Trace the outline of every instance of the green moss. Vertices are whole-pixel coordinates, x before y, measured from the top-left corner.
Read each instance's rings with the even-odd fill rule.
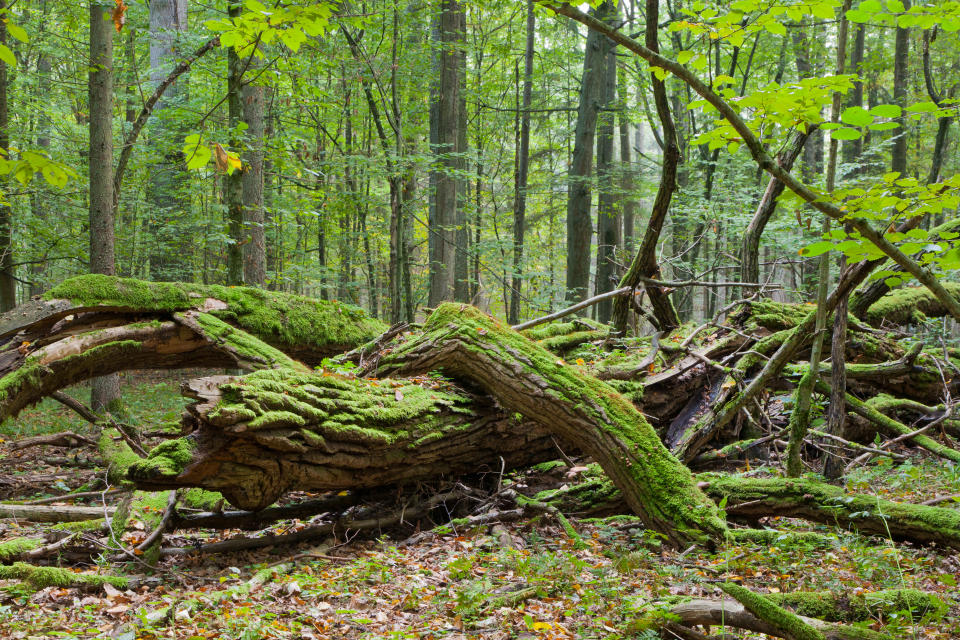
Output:
[[[166,440],[149,451],[147,458],[139,458],[129,465],[129,477],[134,478],[151,478],[161,476],[177,476],[191,462],[196,448],[196,444],[193,438],[188,437]]]
[[[806,546],[832,547],[836,545],[838,541],[837,537],[814,532],[798,531],[782,531],[770,529],[736,529],[731,531],[732,540],[738,543],[751,543],[763,545],[783,547]]]
[[[402,362],[408,352],[422,348],[425,344],[440,345],[456,341],[465,352],[452,361],[451,374],[470,377],[474,368],[470,355],[496,362],[503,362],[532,377],[543,390],[543,402],[555,402],[566,411],[573,410],[592,422],[606,447],[589,452],[602,460],[620,487],[629,487],[631,507],[643,514],[649,527],[666,533],[675,541],[706,540],[723,536],[726,528],[714,505],[705,499],[696,486],[688,469],[668,452],[653,429],[633,404],[608,385],[564,362],[542,347],[475,308],[459,304],[448,303],[438,307],[425,323],[423,336],[401,345],[381,362],[387,366],[394,360]],[[497,396],[507,410],[521,412],[533,419],[541,417],[533,405],[513,398]],[[562,425],[556,425],[558,435],[575,436]],[[587,442],[581,427],[576,432],[577,441]],[[481,379],[476,381],[487,387],[498,387]],[[614,449],[623,456],[610,455]],[[487,388],[488,392],[497,395],[495,389]]]
[[[870,325],[878,326],[882,323],[905,324],[920,324],[928,317],[940,317],[948,315],[947,311],[931,292],[925,287],[907,287],[891,291],[882,297],[867,310],[865,318]],[[942,283],[952,297],[960,297],[960,283],[948,282]]]
[[[363,344],[383,332],[387,327],[357,307],[337,302],[324,301],[280,292],[271,292],[249,287],[232,287],[178,283],[160,283],[98,275],[86,275],[68,279],[45,294],[44,299],[69,299],[75,304],[86,306],[109,306],[157,312],[173,312],[202,307],[206,299],[211,298],[226,303],[226,309],[211,309],[209,313],[275,346],[332,354]]]
[[[119,433],[114,429],[110,428],[103,431],[98,442],[98,447],[101,455],[107,466],[109,482],[114,485],[122,485],[127,483],[127,472],[130,467],[143,459],[134,452],[126,442],[119,438]]]
[[[743,326],[750,331],[755,331],[762,328],[775,332],[793,328],[800,324],[812,309],[811,305],[782,303],[767,299],[754,302],[746,303],[743,308],[748,315],[747,319],[740,321]]]
[[[572,321],[566,321],[560,320],[543,324],[521,332],[526,337],[532,340],[540,341],[555,337],[568,335],[579,331],[588,330],[598,330],[602,328],[602,325],[586,319],[578,318]]]
[[[224,344],[243,356],[255,362],[260,361],[267,366],[275,367],[280,366],[306,370],[304,365],[294,360],[281,351],[271,346],[248,332],[238,329],[224,321],[208,313],[199,313],[194,318],[208,337],[218,343]]]
[[[868,593],[794,592],[771,594],[765,596],[780,607],[787,607],[799,615],[834,622],[856,622],[885,618],[891,614],[909,611],[916,622],[923,620],[929,622],[940,620],[947,611],[948,606],[938,595],[913,589],[896,589]]]
[[[796,615],[778,606],[763,596],[741,586],[731,583],[725,583],[719,586],[723,591],[741,603],[745,609],[784,632],[786,636],[795,640],[824,640],[825,636],[802,620]]]
[[[73,522],[68,522],[58,523],[50,527],[50,530],[54,531],[70,533],[77,533],[97,531],[101,530],[106,526],[106,522],[104,518],[99,519]]]
[[[22,562],[18,562],[8,566],[0,566],[0,579],[11,580],[20,580],[35,591],[52,586],[64,588],[79,587],[102,587],[105,583],[119,589],[126,589],[129,583],[127,579],[122,577],[74,573],[65,569],[54,567],[38,567]]]
[[[899,527],[909,530],[913,539],[920,542],[935,541],[955,547],[960,546],[960,512],[951,509],[905,503],[899,503],[864,494],[849,494],[840,487],[801,478],[749,478],[733,476],[714,476],[703,474],[697,478],[708,482],[707,494],[718,500],[727,497],[731,505],[757,501],[771,505],[772,513],[780,509],[788,514],[792,508],[802,505],[807,517],[813,517],[837,525],[886,536],[891,529],[895,534]]]
[[[589,342],[605,339],[608,334],[608,330],[585,330],[564,335],[560,335],[540,341],[541,346],[549,351],[560,355],[564,355],[583,344]]]
[[[44,539],[17,538],[4,542],[0,542],[0,563],[7,563],[12,559],[27,551],[38,548],[44,544]]]
[[[209,511],[214,509],[223,502],[224,498],[219,492],[210,491],[202,489],[194,488],[183,492],[181,496],[181,502],[184,506],[195,509],[201,509]]]

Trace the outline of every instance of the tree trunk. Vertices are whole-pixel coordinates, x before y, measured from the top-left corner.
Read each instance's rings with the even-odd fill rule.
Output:
[[[748,225],[743,238],[741,257],[741,281],[747,283],[760,283],[759,249],[760,240],[767,224],[776,210],[777,198],[783,193],[785,186],[780,180],[771,177],[753,217]],[[809,135],[809,131],[803,133],[799,132],[795,134],[790,146],[778,155],[777,161],[786,171],[790,171],[795,161],[803,149]]]
[[[905,111],[907,106],[909,41],[909,28],[896,27],[895,40],[893,77],[893,102],[905,110],[897,120],[900,126],[895,130],[896,132],[891,153],[891,171],[898,172],[905,178],[907,170],[908,130],[906,126],[907,121]],[[911,4],[910,0],[904,0],[903,4],[906,10],[910,10]]]
[[[223,176],[223,185],[224,197],[227,213],[229,243],[227,247],[227,269],[226,280],[228,285],[243,285],[244,208],[243,203],[243,176],[241,171],[234,171]],[[228,127],[232,137],[230,143],[231,150],[235,152],[242,147],[242,141],[236,133],[242,117],[242,108],[241,95],[244,64],[234,48],[230,47],[227,52],[227,87]],[[231,0],[228,11],[230,17],[234,18],[240,15],[241,5]]]
[[[194,243],[184,240],[184,235],[190,236],[185,226],[189,218],[189,207],[183,191],[186,187],[186,177],[180,148],[183,136],[182,128],[161,113],[171,104],[180,101],[182,83],[175,82],[153,108],[154,118],[151,128],[152,147],[158,151],[150,161],[147,194],[150,210],[147,231],[150,237],[149,265],[151,277],[156,280],[189,280],[192,275],[190,260]],[[174,68],[180,57],[177,42],[180,35],[187,30],[187,0],[149,0],[150,70],[150,86],[154,91]]]
[[[432,197],[434,201],[431,211],[434,216],[429,220],[430,250],[429,291],[428,306],[434,307],[444,301],[453,299],[456,261],[456,234],[459,180],[455,174],[460,162],[457,156],[459,152],[462,102],[461,97],[464,62],[465,14],[458,0],[442,0],[439,15],[435,18],[434,35],[436,51],[435,56],[436,82],[431,89],[430,117],[431,125],[431,152],[437,156],[436,163],[441,167],[431,172]]]
[[[113,140],[112,135],[113,109],[113,25],[109,18],[109,4],[95,0],[90,3],[90,44],[89,103],[90,113],[89,136],[89,211],[90,271],[95,274],[113,275],[115,271],[114,246]],[[120,397],[118,376],[108,376],[92,381],[91,404],[94,411],[99,412],[109,409]]]
[[[0,205],[0,312],[5,312],[14,308],[17,304],[16,295],[16,283],[13,262],[13,254],[14,250],[12,232],[13,223],[12,216],[12,209],[5,197]],[[8,106],[8,65],[4,62],[0,62],[0,147],[4,154],[8,154],[10,149],[9,115]],[[6,22],[0,21],[0,44],[6,46],[7,40]],[[0,0],[0,9],[6,11],[7,1]]]
[[[603,36],[590,29],[587,36],[579,105],[574,140],[574,149],[569,171],[567,209],[566,296],[566,300],[571,303],[579,302],[588,296],[590,276],[590,249],[593,230],[591,215],[592,192],[591,181],[597,118],[603,84],[607,50]],[[606,21],[614,10],[613,4],[607,0],[596,9],[596,18]]]
[[[490,394],[506,409],[537,421],[553,434],[578,446],[601,464],[613,482],[622,489],[631,508],[652,529],[664,534],[667,540],[677,547],[724,536],[725,525],[693,486],[688,470],[668,452],[643,415],[628,401],[609,386],[562,363],[550,353],[473,308],[450,304],[442,306],[428,319],[423,336],[398,347],[381,360],[380,370],[406,375],[438,370],[468,380]]]
[[[613,289],[616,283],[616,251],[622,244],[622,221],[618,210],[613,165],[614,139],[617,80],[617,63],[614,46],[609,40],[602,40],[605,57],[602,88],[600,99],[604,112],[599,119],[597,142],[597,173],[599,188],[597,215],[597,273],[595,285],[595,296]],[[612,310],[612,300],[604,300],[597,305],[597,319],[603,323],[609,322]],[[615,7],[608,19],[617,20],[619,13]]]
[[[247,125],[245,149],[242,159],[243,166],[242,179],[242,196],[244,215],[243,267],[244,281],[248,286],[264,287],[266,283],[266,248],[264,202],[264,149],[266,141],[265,134],[265,104],[266,88],[260,82],[247,82],[241,90],[243,121]]]
[[[530,127],[530,112],[532,97],[534,47],[536,31],[533,0],[527,0],[527,9],[523,86],[520,119],[519,141],[517,147],[514,205],[514,224],[513,228],[514,242],[513,267],[514,274],[512,279],[508,321],[512,324],[519,324],[522,280],[524,241],[529,161]]]

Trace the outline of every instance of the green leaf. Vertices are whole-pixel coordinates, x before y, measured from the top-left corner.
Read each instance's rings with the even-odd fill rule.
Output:
[[[3,44],[0,44],[0,61],[5,62],[9,67],[14,67],[18,64],[15,56],[12,50],[7,46]]]
[[[786,35],[786,29],[784,25],[779,22],[775,21],[770,21],[765,24],[764,27],[765,30],[772,34],[782,36]]]
[[[8,22],[6,26],[9,34],[16,39],[20,41],[25,43],[29,41],[29,38],[27,33],[23,28],[18,25],[11,22]]]
[[[831,132],[831,138],[837,140],[855,140],[860,138],[862,134],[858,129],[844,127]]]
[[[864,23],[869,22],[871,18],[871,14],[865,12],[858,9],[852,9],[846,12],[846,16],[849,21],[855,23]]]
[[[902,109],[898,105],[888,104],[878,105],[870,109],[869,113],[877,117],[886,118],[899,118],[902,114]]]
[[[808,246],[800,250],[800,255],[808,257],[815,257],[827,252],[834,248],[833,242],[827,240],[821,241]]]
[[[859,106],[854,106],[844,110],[841,115],[841,121],[849,125],[860,127],[869,125],[873,122],[874,116],[863,108]]]
[[[881,131],[895,129],[900,127],[900,124],[897,122],[884,122],[880,123],[874,123],[869,125],[869,129],[875,131]]]
[[[199,144],[192,146],[188,146],[184,148],[184,154],[187,160],[187,168],[190,170],[195,170],[205,167],[210,160],[212,156],[210,148],[205,145]]]
[[[677,61],[681,64],[685,64],[696,55],[693,51],[683,50],[678,53],[677,57]]]
[[[829,2],[824,2],[826,3],[815,4],[811,6],[811,13],[815,17],[827,20],[833,20],[835,17],[835,13],[833,5]]]
[[[858,9],[865,12],[869,14],[875,14],[880,12],[883,8],[879,0],[865,0],[858,5]]]
[[[915,113],[935,112],[939,109],[935,103],[927,101],[928,102],[921,102],[913,104],[908,107],[908,110]]]

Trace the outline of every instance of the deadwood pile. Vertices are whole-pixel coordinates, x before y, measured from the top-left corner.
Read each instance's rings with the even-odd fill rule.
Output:
[[[71,507],[2,503],[0,517],[60,522],[47,538],[0,542],[0,577],[42,585],[77,582],[77,575],[48,565],[86,559],[108,547],[117,560],[233,550],[317,539],[348,529],[378,531],[407,522],[437,523],[439,507],[473,492],[481,508],[452,514],[476,526],[544,511],[564,521],[571,515],[631,512],[672,546],[715,545],[770,516],[791,516],[950,549],[960,549],[960,512],[943,507],[886,503],[808,478],[756,477],[719,473],[745,458],[778,466],[787,445],[794,391],[808,367],[813,307],[752,298],[730,309],[724,319],[643,337],[617,337],[605,326],[570,316],[517,331],[470,306],[448,303],[434,310],[420,326],[385,327],[350,305],[246,288],[146,282],[103,276],[77,277],[0,317],[0,419],[50,396],[66,403],[95,427],[95,438],[68,432],[15,443],[14,447],[53,445],[91,448],[109,471],[100,507]],[[850,321],[845,344],[848,424],[843,435],[813,429],[804,437],[804,464],[817,471],[827,449],[854,466],[874,456],[903,456],[889,442],[911,444],[960,463],[960,423],[950,399],[958,396],[960,353],[940,345],[908,344],[897,325],[939,312],[923,291],[906,289],[889,293]],[[123,370],[197,368],[243,371],[185,381],[181,390],[190,400],[177,433],[158,432],[153,425],[125,425],[109,414],[97,415],[60,391],[69,385]],[[655,623],[664,629],[702,624],[734,609],[746,628],[791,638],[809,629],[820,637],[849,637],[846,625],[797,617],[788,602],[775,603],[731,585],[724,588],[730,600],[677,603],[675,615]],[[164,547],[164,533],[189,527],[257,528],[274,520],[332,513],[325,521],[280,538],[239,537],[192,548]],[[501,483],[505,471],[557,460],[586,470],[581,483],[527,496]],[[148,535],[133,550],[117,543],[126,522],[135,516],[150,524]],[[289,490],[323,492],[326,497],[293,504],[276,504]],[[830,394],[830,366],[822,364],[820,393]],[[117,578],[84,576],[93,588]],[[8,497],[17,493],[0,475],[0,490]]]

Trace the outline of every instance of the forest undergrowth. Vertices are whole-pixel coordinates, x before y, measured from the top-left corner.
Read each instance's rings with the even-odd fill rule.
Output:
[[[784,518],[766,518],[759,524],[775,532],[765,542],[730,542],[716,549],[671,550],[632,516],[559,520],[548,512],[534,520],[505,518],[475,526],[441,512],[422,520],[363,534],[352,532],[325,541],[227,553],[164,557],[152,571],[138,558],[128,559],[128,573],[153,576],[138,586],[89,589],[48,585],[36,591],[20,581],[0,581],[0,637],[9,638],[297,638],[659,638],[640,623],[654,602],[686,597],[719,597],[721,583],[732,582],[765,594],[828,590],[848,598],[884,590],[915,589],[939,594],[949,607],[925,610],[895,609],[852,623],[897,638],[960,638],[960,554],[863,536],[851,531]],[[14,452],[0,442],[2,499],[28,501],[95,486],[104,473],[81,449],[46,447]],[[960,494],[960,467],[910,450],[905,461],[882,458],[848,475],[846,489],[890,500],[920,503]],[[176,381],[162,374],[127,374],[130,417],[157,425],[175,421],[183,405]],[[47,400],[4,426],[0,438],[6,439],[69,430],[86,433],[70,411]],[[574,459],[496,478],[496,485],[531,494],[546,488],[573,484],[589,470]],[[228,538],[239,531],[194,529],[168,534],[168,543],[183,549]],[[40,536],[52,526],[3,521],[0,542]],[[312,524],[295,519],[276,522],[258,533],[262,536],[291,534]],[[122,542],[131,547],[150,532],[134,521]],[[740,473],[759,478],[779,471],[741,462]],[[92,574],[108,567],[105,556],[71,570]],[[299,491],[284,498],[293,501],[318,497]],[[97,497],[57,503],[98,505]],[[960,509],[960,498],[950,498],[939,505]],[[731,638],[762,637],[728,629]],[[124,574],[112,563],[110,573]]]

